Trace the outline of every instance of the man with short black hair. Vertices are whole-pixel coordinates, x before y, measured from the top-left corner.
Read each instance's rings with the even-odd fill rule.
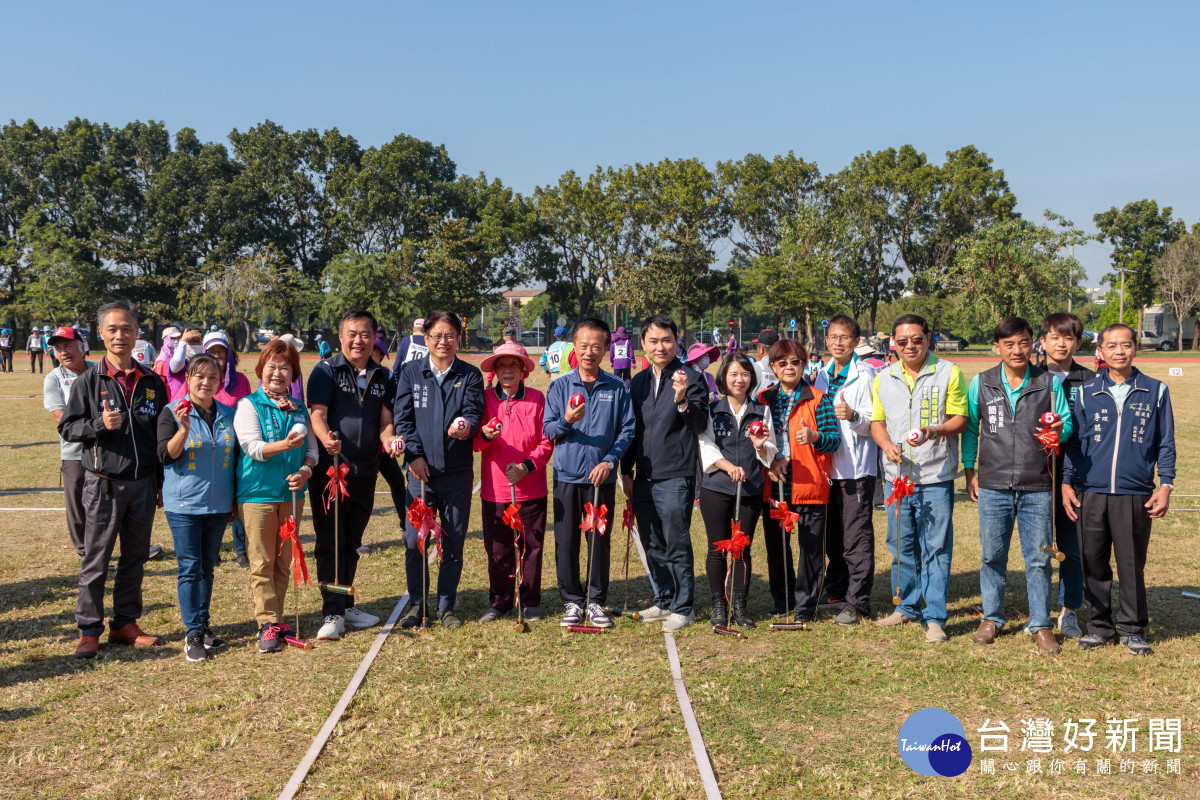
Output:
[[[1005,587],[1012,531],[1017,527],[1025,573],[1030,618],[1025,628],[1041,651],[1056,653],[1061,649],[1055,639],[1050,615],[1051,559],[1045,550],[1052,542],[1053,497],[1050,458],[1038,436],[1048,413],[1058,420],[1050,426],[1059,442],[1069,438],[1072,428],[1069,406],[1061,387],[1044,370],[1032,364],[1033,330],[1024,318],[1010,317],[1001,320],[993,330],[993,347],[1002,363],[973,377],[967,391],[968,423],[961,445],[968,497],[978,503],[981,550],[980,578],[983,618],[972,640],[978,644],[992,644],[1006,623]]]
[[[97,365],[76,378],[57,429],[64,440],[83,445],[84,554],[81,563],[76,618],[80,633],[75,657],[92,659],[98,654],[100,633],[104,630],[104,590],[110,558],[118,539],[121,547],[113,587],[113,616],[109,625],[109,643],[129,644],[141,648],[159,644],[159,638],[144,633],[136,623],[142,612],[142,582],[156,506],[161,505],[162,468],[157,456],[157,417],[168,402],[166,387],[161,378],[131,358],[138,327],[136,309],[125,299],[100,306],[97,326],[107,354]]]
[[[1062,498],[1067,515],[1079,525],[1085,596],[1089,609],[1089,633],[1078,641],[1081,648],[1092,649],[1119,642],[1135,655],[1150,655],[1153,651],[1144,639],[1148,616],[1144,573],[1152,520],[1163,517],[1168,511],[1176,464],[1173,411],[1167,385],[1145,375],[1133,366],[1137,346],[1132,328],[1118,323],[1100,331],[1097,350],[1103,353],[1108,369],[1082,386],[1073,413],[1076,430],[1064,459]],[[1114,629],[1111,598],[1112,574],[1110,559],[1115,555],[1119,585],[1119,606]],[[1161,486],[1154,489],[1155,470]]]
[[[642,327],[641,342],[652,366],[633,377],[630,390],[635,418],[635,440],[622,459],[622,482],[625,493],[631,497],[641,539],[652,576],[656,604],[640,613],[644,621],[663,620],[663,631],[674,632],[694,622],[694,559],[690,536],[699,436],[707,430],[709,409],[707,383],[697,374],[684,368],[677,354],[678,330],[673,320],[663,313],[650,316]]]
[[[389,450],[393,437],[391,375],[372,358],[378,327],[373,315],[361,309],[342,313],[337,325],[341,352],[316,364],[309,377],[307,395],[312,427],[318,441],[319,453],[317,467],[309,483],[318,581],[353,587],[363,534],[370,519],[381,452]],[[324,640],[339,640],[347,626],[360,630],[379,623],[379,618],[356,607],[360,596],[322,589],[322,613],[324,620],[316,638]],[[345,491],[334,504],[333,466],[336,455],[340,466],[349,468],[344,480]]]

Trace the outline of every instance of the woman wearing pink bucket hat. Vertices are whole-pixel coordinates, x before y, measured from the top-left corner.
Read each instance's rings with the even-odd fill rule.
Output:
[[[482,362],[482,371],[496,373],[496,384],[485,391],[484,423],[475,437],[474,449],[482,453],[481,487],[482,525],[485,546],[488,554],[489,606],[480,621],[489,622],[499,619],[519,602],[525,611],[524,619],[534,621],[541,618],[541,571],[547,504],[546,467],[553,450],[553,444],[543,433],[545,398],[540,391],[526,387],[524,381],[535,367],[522,345],[506,341]],[[514,496],[524,531],[519,538],[505,518],[505,512]],[[521,561],[519,598],[514,585],[518,557]]]

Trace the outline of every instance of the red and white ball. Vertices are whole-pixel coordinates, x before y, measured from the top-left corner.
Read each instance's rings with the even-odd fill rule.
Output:
[[[686,380],[687,378],[687,374],[684,370],[680,369],[675,374],[675,378],[680,378]]]
[[[749,428],[750,433],[757,436],[765,434],[765,426],[762,420],[756,420],[750,423]]]
[[[1040,416],[1041,425],[1045,427],[1049,427],[1059,421],[1059,416],[1052,412],[1047,412]]]
[[[586,397],[582,394],[574,394],[569,400],[569,406],[572,408],[576,408],[580,406],[584,405]]]
[[[920,429],[911,429],[905,437],[908,443],[914,446],[919,445],[925,441],[925,437]]]
[[[468,431],[469,423],[461,416],[454,419],[451,424],[451,429],[456,432],[461,433]]]
[[[502,431],[503,424],[498,418],[494,417],[489,421],[488,425],[498,432]]]
[[[391,444],[391,454],[394,456],[400,455],[404,449],[404,442],[403,437],[396,437]]]
[[[190,414],[192,408],[192,404],[190,400],[185,398],[178,401],[177,407],[184,415]]]

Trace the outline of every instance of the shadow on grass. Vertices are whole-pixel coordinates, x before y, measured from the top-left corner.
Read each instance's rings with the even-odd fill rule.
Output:
[[[59,595],[76,589],[78,584],[78,574],[73,574],[50,576],[0,584],[0,614],[53,600]]]
[[[44,710],[40,707],[19,707],[8,709],[0,709],[0,722],[7,722],[30,717],[37,715]]]
[[[36,442],[13,444],[0,445],[1,447],[9,449],[25,449],[25,448],[60,444],[56,441],[47,441],[43,442]]]
[[[47,678],[79,673],[93,668],[96,664],[115,661],[141,662],[181,657],[179,648],[165,645],[142,649],[138,649],[123,645],[107,645],[102,637],[99,655],[94,659],[79,659],[74,656],[75,642],[63,643],[61,652],[32,657],[17,665],[0,668],[0,687],[8,687],[27,682],[38,682]]]

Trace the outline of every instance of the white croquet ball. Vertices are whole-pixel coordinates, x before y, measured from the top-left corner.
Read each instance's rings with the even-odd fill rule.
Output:
[[[306,437],[308,432],[306,426],[302,423],[295,423],[290,430],[290,434],[296,434],[302,437]]]
[[[465,432],[468,428],[468,422],[461,416],[455,418],[452,423],[453,430],[457,432]]]
[[[924,437],[920,429],[911,429],[906,436],[906,441],[910,444],[915,446],[920,444],[924,441]]]

